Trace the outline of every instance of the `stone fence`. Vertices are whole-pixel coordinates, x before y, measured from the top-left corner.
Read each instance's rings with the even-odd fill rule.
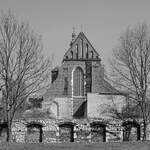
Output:
[[[31,143],[44,142],[48,143],[73,142],[107,142],[112,141],[116,142],[127,141],[134,141],[139,140],[141,139],[142,131],[142,126],[136,122],[132,121],[127,121],[123,123],[121,122],[115,121],[109,122],[92,119],[90,120],[85,119],[81,120],[64,120],[44,119],[46,120],[38,119],[31,119],[27,121],[23,120],[14,121],[12,127],[12,142],[23,142],[21,143],[27,142]],[[4,127],[0,126],[0,141],[5,140],[6,138],[6,132],[7,126],[2,125]]]

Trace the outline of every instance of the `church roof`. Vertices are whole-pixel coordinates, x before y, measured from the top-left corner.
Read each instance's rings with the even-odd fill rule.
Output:
[[[101,91],[98,93],[103,94],[112,94],[121,95],[125,95],[127,94],[116,89],[108,82],[104,79],[103,80],[103,81],[101,85]]]
[[[83,32],[80,32],[76,38],[71,41],[70,47],[66,53],[65,54],[63,58],[63,61],[74,60],[79,60],[77,61],[82,60],[80,61],[85,60],[83,61],[88,60],[100,60],[98,52],[97,52],[88,39]]]

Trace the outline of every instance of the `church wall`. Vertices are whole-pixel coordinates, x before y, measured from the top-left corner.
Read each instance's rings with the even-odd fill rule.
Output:
[[[68,75],[69,90],[69,94],[71,97],[73,93],[72,89],[73,83],[73,71],[78,67],[80,67],[83,71],[85,74],[85,62],[81,61],[65,61],[62,66],[62,68],[63,68],[67,67],[68,69],[67,75]]]
[[[79,66],[80,67],[85,71],[85,62],[81,61],[82,62],[78,61],[67,61],[63,63],[59,68],[58,76],[56,80],[51,85],[51,86],[47,91],[44,96],[44,100],[46,100],[46,101],[51,97],[72,97],[72,86],[73,82],[72,81],[72,77],[73,69],[74,69]],[[65,76],[67,78],[68,82],[68,87],[67,94],[64,93],[65,80]]]
[[[101,89],[102,81],[104,77],[103,73],[104,75],[104,71],[103,68],[100,63],[101,62],[92,62],[92,91],[93,93],[97,93],[101,92]]]

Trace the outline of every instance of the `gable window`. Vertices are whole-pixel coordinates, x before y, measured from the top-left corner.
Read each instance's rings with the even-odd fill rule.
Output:
[[[92,50],[91,52],[91,58],[95,57],[94,56],[94,54]]]
[[[83,58],[83,39],[81,39],[81,58]]]
[[[73,59],[73,51],[71,51],[71,59]]]
[[[86,44],[86,58],[88,58],[88,44]]]
[[[76,57],[78,60],[78,44],[76,44]]]

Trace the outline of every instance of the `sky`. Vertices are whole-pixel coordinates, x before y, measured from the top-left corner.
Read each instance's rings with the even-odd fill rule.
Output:
[[[73,31],[73,26],[75,27],[75,31],[78,36],[79,31],[80,33],[82,30],[89,40],[100,55],[102,62],[107,69],[109,66],[109,60],[112,56],[112,49],[114,49],[118,43],[119,36],[125,31],[127,27],[131,26],[132,27],[140,23],[147,22],[145,23],[150,24],[150,0],[0,0],[0,10],[6,12],[10,9],[20,21],[23,21],[30,24],[30,27],[37,33],[42,36],[42,38],[44,49],[44,55],[50,57],[53,55],[55,59],[54,65],[60,65],[63,57],[64,53],[68,50],[71,39],[71,35]]]

